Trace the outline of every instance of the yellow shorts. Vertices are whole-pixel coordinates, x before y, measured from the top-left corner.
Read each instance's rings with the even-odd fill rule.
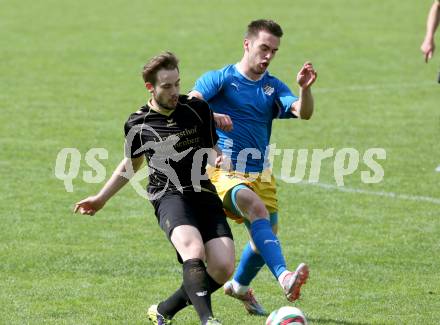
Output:
[[[265,205],[270,214],[278,211],[278,203],[276,193],[276,188],[275,179],[270,170],[266,170],[261,173],[242,173],[235,171],[227,171],[219,168],[209,167],[207,171],[210,179],[215,186],[219,195],[223,202],[225,202],[225,196],[232,188],[240,184],[246,185],[258,195]],[[229,210],[225,209],[227,216],[238,223],[244,223],[244,218],[235,214]]]

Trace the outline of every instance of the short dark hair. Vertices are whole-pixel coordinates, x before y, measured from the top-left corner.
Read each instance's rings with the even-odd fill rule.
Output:
[[[143,79],[145,82],[149,82],[154,85],[156,81],[156,77],[157,73],[160,69],[172,70],[176,69],[179,70],[178,65],[179,61],[177,57],[172,53],[167,51],[162,53],[151,58],[145,65],[142,72]]]
[[[247,32],[246,33],[245,38],[255,37],[258,36],[258,33],[263,30],[277,37],[281,38],[283,34],[283,32],[281,26],[274,21],[273,20],[263,19],[259,19],[251,22],[248,26]]]

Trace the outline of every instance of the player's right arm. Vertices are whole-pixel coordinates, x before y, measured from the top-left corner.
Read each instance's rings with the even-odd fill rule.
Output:
[[[223,75],[222,71],[217,70],[215,71],[210,71],[201,76],[196,82],[194,88],[188,95],[189,98],[194,97],[207,101],[208,101],[220,92],[223,85]],[[233,128],[233,124],[230,116],[226,114],[222,114],[214,112],[214,119],[216,127],[224,131],[231,131]]]
[[[74,213],[80,212],[78,213],[89,215],[93,215],[101,209],[102,209],[106,202],[122,188],[127,184],[130,179],[140,168],[144,160],[144,156],[133,158],[124,158],[116,168],[110,178],[99,192],[98,194],[86,198],[76,203],[74,209]]]
[[[200,92],[196,90],[193,90],[188,93],[188,98],[190,98],[190,99],[194,97],[199,99],[204,100],[203,96]]]
[[[425,62],[432,58],[435,49],[434,36],[436,30],[439,24],[440,20],[440,1],[436,0],[432,5],[428,15],[426,26],[426,32],[424,40],[421,46],[421,50],[425,57]]]
[[[231,131],[233,128],[233,124],[231,119],[229,115],[217,113],[213,112],[214,119],[216,127],[222,130],[227,131]],[[192,90],[188,95],[189,99],[190,98],[194,97],[199,99],[204,100],[203,95],[199,92],[196,90]]]
[[[74,213],[78,212],[82,214],[93,215],[102,208],[109,199],[119,191],[122,187],[126,185],[131,178],[140,168],[144,160],[144,152],[139,149],[143,146],[139,135],[142,130],[141,123],[144,119],[143,115],[137,112],[130,115],[129,119],[125,122],[124,127],[125,138],[124,151],[125,157],[116,168],[109,179],[98,193],[98,194],[88,197],[76,203],[74,209]]]

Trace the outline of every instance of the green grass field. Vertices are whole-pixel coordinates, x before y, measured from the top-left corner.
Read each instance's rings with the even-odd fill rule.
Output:
[[[386,172],[383,181],[377,184],[362,184],[360,171],[368,169],[362,163],[354,174],[344,178],[345,188],[337,188],[333,174],[333,158],[323,161],[319,183],[315,185],[279,183],[281,241],[290,266],[305,260],[311,267],[311,277],[296,305],[304,311],[311,324],[363,325],[370,324],[440,324],[440,173],[434,170],[440,163],[440,85],[436,82],[440,59],[439,52],[427,66],[419,50],[431,1],[364,0],[306,1],[169,1],[9,1],[1,1],[0,20],[1,191],[0,264],[0,324],[144,324],[146,307],[162,299],[180,285],[181,271],[172,249],[157,224],[151,206],[128,185],[95,217],[72,215],[73,203],[97,191],[104,183],[88,184],[83,179],[83,172],[91,170],[83,158],[89,149],[99,147],[108,150],[108,160],[101,160],[109,176],[123,155],[123,124],[127,117],[147,100],[139,72],[147,59],[161,50],[173,50],[181,60],[182,93],[189,91],[197,77],[204,72],[239,60],[242,53],[241,41],[246,25],[252,19],[267,17],[279,21],[285,32],[280,49],[269,70],[297,90],[294,81],[296,72],[305,60],[312,60],[320,76],[313,89],[316,103],[315,114],[310,121],[275,121],[272,141],[279,148],[304,149],[355,148],[362,154],[369,148],[380,147],[386,149],[387,159],[380,162]],[[64,148],[77,148],[82,156],[78,177],[73,182],[73,192],[67,192],[54,172],[57,153]],[[265,319],[247,316],[240,304],[218,292],[212,297],[215,314],[225,324],[263,324]],[[253,285],[257,295],[268,311],[288,304],[267,269],[260,273]],[[197,315],[191,307],[176,316],[176,324],[198,324]],[[237,256],[247,239],[243,227],[234,224]],[[275,174],[279,175],[281,163],[279,158],[274,165]]]

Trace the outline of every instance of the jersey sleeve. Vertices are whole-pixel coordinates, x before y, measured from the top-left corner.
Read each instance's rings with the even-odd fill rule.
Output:
[[[125,157],[130,158],[138,158],[145,153],[138,149],[142,148],[141,133],[141,125],[136,124],[133,120],[131,116],[126,122],[124,126],[125,140],[124,147]]]
[[[210,71],[202,75],[195,83],[193,90],[195,90],[202,94],[204,101],[208,101],[212,98],[218,93],[219,93],[222,87],[224,78],[222,71],[218,70]]]
[[[294,95],[288,87],[282,81],[278,80],[276,91],[276,97],[275,102],[276,108],[275,110],[276,114],[274,118],[286,119],[289,118],[294,118],[298,117],[291,113],[291,108],[292,104],[298,100],[298,97]]]

